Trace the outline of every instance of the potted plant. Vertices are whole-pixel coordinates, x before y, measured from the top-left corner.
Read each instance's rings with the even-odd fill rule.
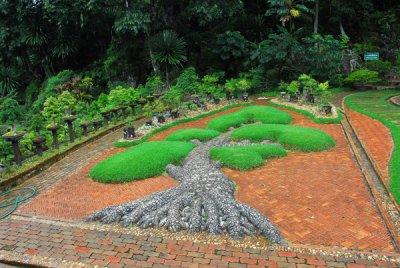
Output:
[[[233,94],[236,90],[237,79],[233,79],[233,78],[226,81],[224,86],[227,100],[231,100],[233,98]]]
[[[303,90],[303,93],[307,102],[314,103],[315,101],[315,90],[318,90],[318,83],[315,79],[310,76],[305,74],[301,74],[299,77],[299,81]]]
[[[293,81],[288,85],[287,90],[287,91],[289,95],[289,100],[290,102],[294,102],[298,100],[298,95],[300,84],[298,81]]]
[[[329,89],[329,83],[327,80],[326,82],[318,84],[318,86],[315,91],[315,93],[318,97],[318,100],[322,110],[327,115],[332,113],[332,106],[330,103],[331,97],[332,99],[332,94],[330,90]]]
[[[123,130],[123,138],[126,140],[133,140],[131,139],[135,138],[135,129],[133,123],[133,117],[128,117],[127,121],[126,119],[126,124]]]
[[[154,111],[152,105],[149,103],[147,103],[143,108],[143,115],[145,116],[147,120],[146,122],[146,126],[151,126],[152,124],[153,113]]]
[[[163,102],[160,100],[155,100],[153,107],[155,112],[157,112],[157,119],[160,124],[164,123],[165,121],[165,117],[163,115],[164,109],[165,111],[165,106]]]
[[[51,96],[47,98],[44,104],[44,108],[42,112],[43,117],[49,121],[51,122],[46,127],[52,134],[54,147],[57,149],[59,148],[58,135],[57,131],[61,128],[57,121],[62,117],[62,108],[57,98]]]
[[[237,89],[239,93],[241,93],[243,101],[247,102],[248,100],[248,96],[249,96],[247,91],[250,89],[250,85],[251,85],[249,81],[245,78],[241,78],[237,81],[236,85],[236,89]]]
[[[73,115],[71,113],[74,106],[76,105],[77,101],[73,94],[67,91],[63,91],[59,97],[58,98],[59,102],[63,108],[65,112],[65,116],[63,117],[63,121],[64,121],[68,124],[69,138],[70,142],[73,143],[75,139],[75,135],[73,127],[73,123],[77,118],[77,116]]]
[[[43,117],[39,114],[34,114],[36,115],[33,115],[30,121],[30,129],[35,132],[34,136],[35,135],[32,139],[32,143],[35,148],[35,154],[39,156],[41,156],[44,150],[44,146],[46,142],[46,138],[42,136],[41,135],[41,129],[44,123]]]

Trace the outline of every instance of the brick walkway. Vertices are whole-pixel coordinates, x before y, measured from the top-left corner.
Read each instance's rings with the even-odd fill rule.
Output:
[[[350,121],[359,138],[368,154],[377,165],[387,185],[389,185],[390,181],[389,169],[389,165],[394,146],[390,131],[385,125],[378,121],[369,117],[359,113],[353,110],[347,109],[347,114]]]
[[[396,267],[400,260],[400,255],[393,253],[377,253],[342,251],[334,251],[327,249],[308,249],[294,248],[290,249],[278,247],[237,247],[226,244],[213,244],[171,239],[160,236],[135,235],[131,233],[132,229],[97,229],[98,225],[80,225],[47,220],[40,220],[14,216],[0,223],[0,260],[17,261],[49,267],[89,267],[93,265],[112,267],[242,267],[338,267]]]

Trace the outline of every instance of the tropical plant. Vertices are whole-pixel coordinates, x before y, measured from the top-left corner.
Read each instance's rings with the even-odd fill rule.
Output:
[[[180,65],[187,60],[186,53],[186,43],[183,38],[178,37],[178,35],[173,31],[169,30],[165,30],[154,36],[149,40],[150,53],[150,58],[156,62],[163,65],[165,69],[166,85],[168,89],[170,86],[170,81],[169,68],[172,66]]]
[[[43,117],[49,121],[51,121],[50,125],[54,125],[57,123],[57,119],[61,119],[63,112],[62,107],[58,98],[51,96],[49,97],[48,97],[44,103],[44,107],[42,113]]]
[[[21,108],[19,104],[14,98],[10,97],[5,97],[7,98],[2,99],[0,105],[0,122],[10,125],[12,129],[12,131],[16,131],[15,125],[16,127],[17,122],[21,117]]]
[[[77,103],[77,99],[75,97],[71,92],[67,91],[63,91],[58,97],[58,102],[64,110],[66,115],[68,116],[71,114],[72,110],[76,104]]]

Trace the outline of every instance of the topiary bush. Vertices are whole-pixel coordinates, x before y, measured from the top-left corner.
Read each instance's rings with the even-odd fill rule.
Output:
[[[331,136],[320,130],[298,126],[274,124],[261,125],[255,124],[242,127],[233,131],[231,134],[231,139],[235,141],[244,140],[249,140],[253,142],[260,142],[264,140],[270,140],[281,144],[290,149],[305,152],[314,152],[327,150],[335,146],[335,141]]]
[[[233,169],[242,170],[250,170],[256,167],[261,166],[265,164],[265,159],[267,159],[286,156],[287,154],[284,148],[278,146],[266,144],[258,144],[260,145],[242,146],[220,147],[210,149],[210,156],[211,158],[220,162],[225,166]]]
[[[190,128],[186,129],[182,129],[174,132],[168,136],[165,140],[170,141],[189,141],[195,139],[202,141],[207,141],[212,139],[220,135],[220,132],[219,132],[215,130],[207,129]]]
[[[243,124],[248,123],[259,122],[273,124],[288,124],[292,122],[292,117],[287,113],[271,107],[261,106],[252,106],[250,107],[244,108],[236,112],[221,116],[213,119],[208,123],[207,128],[223,132],[227,131],[231,127],[237,127]]]
[[[127,182],[139,179],[143,179],[163,174],[168,164],[179,164],[189,153],[195,146],[194,144],[186,142],[164,141],[159,142],[146,142],[121,153],[114,155],[98,164],[91,170],[89,175],[92,179],[100,182],[109,183]]]

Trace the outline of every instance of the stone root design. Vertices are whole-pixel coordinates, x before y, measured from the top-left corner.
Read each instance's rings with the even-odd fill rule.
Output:
[[[235,186],[233,182],[221,172],[221,165],[209,159],[208,152],[211,147],[230,146],[230,141],[226,134],[205,143],[194,141],[197,145],[185,160],[182,167],[167,165],[167,173],[172,177],[178,180],[182,183],[174,188],[156,193],[132,202],[102,209],[85,218],[84,221],[99,221],[103,223],[120,223],[125,226],[135,225],[141,228],[155,228],[162,227],[172,232],[184,230],[195,232],[205,231],[212,235],[228,234],[234,239],[241,239],[245,236],[253,236],[262,235],[268,238],[272,243],[287,244],[275,225],[255,209],[234,199]]]

